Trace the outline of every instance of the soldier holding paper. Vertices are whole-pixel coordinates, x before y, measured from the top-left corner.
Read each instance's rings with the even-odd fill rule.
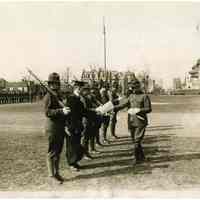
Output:
[[[134,145],[134,154],[136,163],[139,163],[145,160],[145,158],[142,146],[142,140],[144,136],[145,132],[145,129],[148,124],[147,113],[149,113],[152,111],[150,99],[148,95],[144,94],[141,88],[140,83],[137,79],[136,79],[131,82],[132,92],[127,98],[125,102],[121,105],[115,106],[114,110],[117,111],[126,107],[128,107],[129,108],[128,113],[128,125]]]

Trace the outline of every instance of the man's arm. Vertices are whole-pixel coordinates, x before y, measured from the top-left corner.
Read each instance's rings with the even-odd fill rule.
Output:
[[[123,103],[122,103],[118,105],[114,106],[114,111],[117,112],[120,110],[121,110],[129,106],[129,100],[130,99],[126,98]]]
[[[50,94],[48,92],[44,98],[44,105],[45,115],[48,117],[58,117],[56,116],[63,114],[64,116],[63,109],[64,108],[51,108],[52,98]]]
[[[148,95],[145,95],[144,98],[144,107],[142,108],[140,108],[140,112],[138,113],[150,113],[152,110],[151,101]]]

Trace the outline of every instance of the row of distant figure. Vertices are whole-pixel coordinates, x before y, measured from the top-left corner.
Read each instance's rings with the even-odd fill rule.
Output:
[[[30,103],[38,101],[43,99],[43,98],[46,93],[46,89],[41,86],[42,85],[37,85],[37,89],[34,89],[34,90],[30,88],[28,92],[26,91],[7,91],[1,90],[0,93],[0,104],[4,104],[23,103]],[[90,88],[95,88],[99,90],[103,87],[107,88],[108,89],[114,86],[115,87],[117,88],[117,92],[122,95],[126,95],[125,94],[123,91],[123,89],[119,83],[120,82],[115,81],[111,83],[106,81],[93,81],[87,83],[92,87]],[[62,83],[61,86],[61,90],[60,92],[64,95],[72,93],[73,89],[73,84],[67,83]],[[125,91],[128,92],[128,90]]]
[[[29,103],[36,102],[36,101],[41,99],[43,98],[43,94],[39,95],[33,94],[27,92],[15,93],[11,93],[7,92],[9,93],[0,93],[0,104],[6,104],[23,103]]]

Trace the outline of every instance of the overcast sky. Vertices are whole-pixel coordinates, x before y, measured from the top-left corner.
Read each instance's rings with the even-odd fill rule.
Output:
[[[103,66],[103,30],[102,19],[104,15],[106,19],[107,35],[107,56],[108,68],[112,69],[123,70],[131,69],[140,70],[148,70],[153,77],[163,79],[165,85],[170,85],[173,77],[179,76],[183,78],[186,72],[190,70],[200,56],[200,31],[198,32],[196,27],[200,22],[200,3],[196,2],[195,3],[187,2],[182,3],[168,2],[164,3],[160,2],[151,3],[151,2],[144,3],[130,2],[126,3],[102,2],[78,2],[74,3],[64,2],[38,2],[34,3],[28,2],[23,3],[21,2],[0,2],[0,72],[0,76],[8,80],[20,80],[21,76],[25,74],[25,67],[30,66],[42,79],[46,79],[49,73],[53,71],[63,72],[68,66],[77,77],[82,69],[92,64]]]

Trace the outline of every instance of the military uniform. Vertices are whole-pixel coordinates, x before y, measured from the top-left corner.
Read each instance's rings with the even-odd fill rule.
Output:
[[[93,94],[95,93],[91,93],[86,96],[87,109],[88,130],[89,136],[89,140],[90,148],[92,152],[96,153],[98,152],[95,147],[95,137],[98,144],[101,144],[99,140],[99,131],[101,124],[101,116],[97,114],[97,112],[95,110],[100,104],[96,98],[97,97]]]
[[[96,119],[95,121],[96,115],[96,113],[93,108],[92,100],[91,95],[87,94],[89,95],[83,97],[82,100],[84,103],[85,110],[85,114],[83,122],[84,126],[83,139],[83,143],[85,150],[86,156],[91,158],[90,154],[89,153],[89,144],[90,146],[91,151],[93,151],[95,147],[94,146],[95,131],[95,127]]]
[[[94,130],[95,134],[93,135],[96,137],[92,138],[92,144],[91,142],[92,148],[93,149],[96,151],[95,148],[95,143],[96,143],[101,146],[102,146],[101,142],[100,141],[100,130],[102,122],[102,115],[97,113],[96,114],[93,120],[95,121],[94,126]],[[97,88],[93,88],[93,90],[92,90],[90,95],[92,103],[92,107],[95,109],[99,106],[101,105],[100,99],[98,97],[98,92]]]
[[[108,115],[107,113],[103,115],[102,118],[102,125],[101,127],[102,131],[103,141],[106,142],[104,143],[109,142],[107,138],[107,130],[109,125],[110,119],[109,113]],[[106,104],[109,100],[108,92],[107,89],[103,88],[102,88],[100,92],[101,94],[101,102],[102,104]]]
[[[66,106],[68,106],[70,108],[71,112],[67,118],[66,122],[66,126],[68,134],[66,137],[66,155],[69,166],[72,166],[78,169],[79,168],[78,163],[82,158],[83,156],[83,148],[81,144],[81,134],[83,130],[83,126],[82,121],[84,114],[84,106],[79,96],[72,94],[67,99]]]
[[[46,118],[46,122],[45,131],[48,138],[48,145],[47,164],[49,176],[55,178],[59,181],[63,181],[62,177],[59,174],[59,166],[60,156],[63,146],[65,135],[65,128],[64,130],[65,124],[65,115],[62,108],[59,103],[57,99],[62,100],[61,97],[57,91],[54,92],[57,94],[58,99],[54,96],[50,95],[52,94],[47,93],[44,98],[44,107]],[[52,73],[49,77],[49,84],[53,84],[55,78],[59,85],[59,75],[56,73]]]
[[[145,129],[148,124],[147,112],[148,113],[152,112],[151,103],[149,96],[145,94],[140,90],[139,90],[135,93],[130,94],[126,101],[123,105],[116,106],[114,110],[119,110],[126,107],[133,109],[136,108],[140,109],[138,110],[140,111],[134,114],[128,114],[128,125],[134,145],[134,153],[136,161],[136,162],[140,162],[144,160],[144,154],[143,149],[141,144],[145,133]],[[139,85],[138,81],[135,81],[133,84],[134,87],[138,87]]]
[[[113,137],[117,138],[115,131],[117,120],[117,111],[112,111],[110,117],[110,132],[112,137],[113,135]],[[117,105],[119,103],[118,100],[119,97],[117,93],[116,89],[114,89],[109,92],[109,97],[110,101],[112,101],[114,105]]]

